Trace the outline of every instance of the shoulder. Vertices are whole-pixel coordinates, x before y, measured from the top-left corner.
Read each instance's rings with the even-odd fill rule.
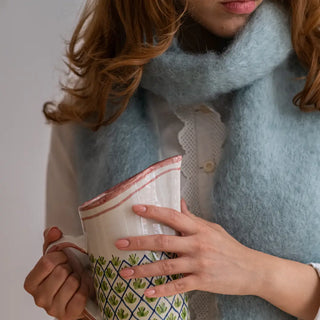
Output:
[[[66,123],[64,124],[53,124],[51,128],[51,137],[49,153],[48,164],[55,168],[59,167],[60,169],[64,168],[73,173],[75,169],[75,133],[75,124],[71,123]]]

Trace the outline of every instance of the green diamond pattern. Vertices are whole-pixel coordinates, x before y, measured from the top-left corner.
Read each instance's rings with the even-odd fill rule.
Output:
[[[135,319],[138,320],[161,320],[165,319],[172,320],[188,320],[190,317],[187,302],[187,294],[178,294],[170,297],[150,298],[143,296],[144,289],[157,285],[164,284],[175,279],[182,277],[182,275],[165,276],[146,278],[139,278],[126,280],[120,276],[119,271],[123,268],[150,263],[158,260],[174,258],[175,254],[163,252],[152,252],[140,258],[137,254],[131,254],[127,260],[122,260],[118,257],[113,257],[109,262],[103,257],[96,258],[90,254],[91,269],[94,274],[94,283],[98,305],[104,320],[114,319],[123,320]]]

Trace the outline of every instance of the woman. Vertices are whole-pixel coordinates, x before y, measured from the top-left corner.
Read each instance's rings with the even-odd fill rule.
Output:
[[[64,233],[82,233],[77,211],[78,205],[159,160],[180,153],[184,154],[182,166],[182,212],[172,212],[165,208],[142,205],[132,208],[137,214],[164,222],[182,233],[181,237],[154,237],[119,239],[114,245],[123,250],[161,250],[178,253],[178,258],[166,263],[159,262],[124,270],[122,276],[127,278],[184,273],[185,277],[144,292],[149,297],[167,296],[180,292],[190,292],[191,319],[315,319],[319,308],[320,287],[319,272],[320,251],[319,136],[320,109],[319,40],[320,10],[318,0],[273,1],[269,0],[245,1],[190,0],[186,2],[163,1],[96,1],[86,8],[70,43],[68,55],[70,71],[79,77],[62,88],[68,94],[55,110],[48,103],[43,110],[47,118],[57,123],[72,122],[61,126],[54,126],[48,168],[48,193],[47,226],[58,225]],[[42,257],[26,278],[25,289],[34,296],[36,304],[58,319],[76,319],[80,317],[89,293],[88,285],[70,267],[66,256],[61,252],[53,252]],[[44,248],[61,236],[60,229],[52,228],[45,232]]]

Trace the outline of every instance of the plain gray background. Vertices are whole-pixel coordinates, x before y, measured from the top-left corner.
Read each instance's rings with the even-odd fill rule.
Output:
[[[50,99],[59,97],[58,81],[63,78],[63,68],[64,40],[69,38],[75,25],[84,1],[68,0],[0,0],[0,104],[1,108],[0,129],[0,179],[1,219],[0,224],[1,276],[0,299],[1,319],[14,320],[30,319],[35,320],[51,319],[46,312],[35,306],[33,298],[23,290],[23,280],[42,254],[42,234],[44,226],[45,188],[45,175],[49,143],[50,127],[46,123],[41,111],[43,102]]]

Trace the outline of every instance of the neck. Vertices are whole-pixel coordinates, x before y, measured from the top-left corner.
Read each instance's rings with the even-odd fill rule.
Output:
[[[290,25],[290,14],[276,1],[265,1],[256,11],[241,31],[236,35],[222,55],[212,51],[200,54],[192,54],[184,51],[178,42],[179,40],[177,36],[173,39],[172,45],[167,51],[151,60],[144,68],[141,83],[142,88],[164,97],[173,109],[180,105],[189,105],[213,100],[223,94],[241,89],[268,75],[285,61],[293,53]],[[188,32],[188,41],[180,34],[184,47],[197,52],[204,52],[211,49],[218,51],[226,47],[225,39],[220,41],[200,28],[209,38],[199,41],[194,37],[190,40],[194,32]],[[194,28],[198,26],[193,24]]]
[[[229,45],[233,39],[231,38],[222,38],[213,34],[196,21],[191,18],[193,17],[186,15],[178,32],[177,37],[180,46],[184,51],[194,53],[205,53],[209,51],[214,51],[218,53],[222,53]]]

